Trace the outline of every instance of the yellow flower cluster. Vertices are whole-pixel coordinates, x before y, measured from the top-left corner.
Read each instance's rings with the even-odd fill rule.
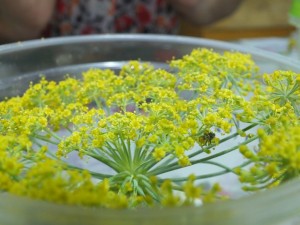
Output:
[[[283,126],[275,130],[270,135],[264,130],[260,128],[257,132],[260,140],[259,151],[254,152],[245,146],[241,146],[240,149],[241,153],[254,162],[251,168],[247,171],[243,170],[239,171],[241,180],[245,183],[251,184],[245,187],[246,190],[255,190],[268,187],[272,187],[280,184],[281,183],[296,177],[300,175],[300,139],[299,135],[300,129],[300,124],[296,125],[290,124],[287,127]]]
[[[220,187],[216,184],[208,190],[200,183],[203,179],[228,173],[234,173],[240,176],[241,182],[264,185],[288,179],[298,174],[298,162],[299,140],[295,135],[299,130],[299,75],[291,72],[277,71],[269,75],[264,75],[264,83],[257,83],[258,69],[250,55],[234,52],[227,52],[220,54],[208,49],[196,49],[189,55],[170,61],[170,70],[158,69],[147,63],[132,61],[122,67],[118,74],[111,70],[91,69],[83,73],[82,78],[78,79],[67,76],[60,82],[49,81],[42,77],[39,83],[30,84],[29,88],[23,95],[4,100],[0,104],[0,189],[13,194],[60,203],[115,208],[161,205],[166,206],[190,205],[198,201],[209,202],[219,198]],[[218,172],[203,171],[199,174],[185,177],[160,176],[163,174],[200,163],[209,164],[218,168]],[[239,165],[228,167],[225,162],[221,164],[218,158],[238,149],[247,159]],[[111,172],[95,171],[89,166],[89,159],[110,168]],[[224,147],[224,143],[239,136],[241,141],[229,147]],[[84,166],[80,166],[68,158],[75,153]],[[252,151],[248,145],[259,139],[258,151]],[[253,127],[262,127],[258,134],[253,134]],[[251,171],[242,168],[252,163]],[[184,199],[177,195],[176,191],[184,193]],[[220,150],[216,154],[213,150],[219,146]],[[266,169],[262,168],[265,163],[269,164]],[[283,132],[293,125],[293,129]]]
[[[208,91],[216,90],[222,88],[232,89],[244,94],[250,90],[253,78],[255,78],[258,68],[255,64],[250,55],[239,53],[225,52],[223,55],[204,48],[201,52],[196,49],[189,54],[178,60],[174,60],[171,62],[171,66],[179,69],[179,76],[183,81],[179,86],[180,89],[189,90],[194,90],[206,93]]]
[[[266,86],[262,85],[256,87],[255,94],[252,100],[255,104],[256,118],[257,123],[261,127],[256,131],[259,138],[259,143],[256,151],[251,150],[245,145],[240,146],[240,151],[246,158],[250,159],[253,163],[249,170],[239,170],[240,180],[247,184],[243,189],[251,191],[275,186],[298,176],[300,172],[299,162],[300,146],[299,132],[300,130],[299,110],[300,104],[300,75],[290,71],[275,71],[275,73],[263,75]]]

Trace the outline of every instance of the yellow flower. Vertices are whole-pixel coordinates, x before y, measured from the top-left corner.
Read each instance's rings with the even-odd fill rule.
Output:
[[[122,67],[118,74],[111,70],[91,69],[82,73],[82,78],[74,78],[69,75],[59,82],[49,81],[43,76],[38,83],[31,83],[28,89],[22,96],[4,99],[0,104],[0,189],[5,192],[58,203],[98,207],[117,208],[163,205],[169,206],[195,205],[196,201],[211,202],[219,198],[220,187],[216,184],[207,189],[198,184],[206,177],[214,176],[214,173],[206,172],[192,176],[176,177],[168,178],[168,172],[179,170],[183,167],[206,163],[216,167],[223,173],[235,173],[245,185],[245,190],[254,190],[272,187],[297,176],[300,168],[299,138],[300,94],[299,74],[289,71],[275,71],[271,74],[259,75],[258,69],[250,55],[234,52],[225,52],[221,54],[208,49],[196,49],[188,55],[170,62],[170,70],[157,69],[151,64],[138,61],[131,61]],[[219,159],[230,152],[239,150],[245,161],[233,167]],[[106,166],[110,172],[89,168],[90,162]],[[75,164],[72,159],[79,156],[80,164]],[[234,143],[227,148],[227,143]]]
[[[164,148],[165,147],[159,147],[155,148],[152,154],[154,158],[158,161],[164,158],[166,154],[166,152]]]

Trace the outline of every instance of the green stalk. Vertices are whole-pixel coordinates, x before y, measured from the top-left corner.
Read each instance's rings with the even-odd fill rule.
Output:
[[[149,151],[149,150],[151,146],[147,146],[145,149],[144,147],[142,152],[141,150],[141,153],[139,157],[141,162],[141,160],[145,161],[148,161],[151,157],[152,159],[151,152],[153,151]]]
[[[221,164],[214,162],[204,162],[204,163],[216,165],[222,168],[224,168],[224,170],[218,172],[202,175],[196,176],[195,178],[196,180],[205,179],[222,175],[229,173],[236,173],[232,170],[234,170],[234,168],[241,168],[245,166],[250,164],[251,162],[252,161],[247,161],[237,166],[232,169],[229,168]],[[181,177],[179,178],[166,178],[164,179],[169,179],[173,181],[174,182],[183,182],[188,180],[188,177]]]
[[[117,157],[119,158],[117,159],[121,159],[121,155],[119,153],[115,148],[116,147],[113,147],[110,143],[106,141],[105,144],[106,144],[105,146],[107,149],[108,150],[104,152],[108,152]],[[104,148],[103,150],[105,150]]]
[[[89,151],[83,150],[84,153],[89,156],[105,164],[110,167],[115,171],[118,172],[122,171],[119,165],[117,164],[113,161],[108,159],[109,158],[103,157],[99,155],[94,154]]]
[[[59,143],[60,142],[56,142],[44,136],[36,134],[34,134],[34,138],[35,138],[48,143],[51,144],[58,145]]]
[[[122,164],[124,169],[126,169],[130,171],[131,171],[131,160],[129,152],[121,137],[119,137],[115,146],[116,146],[116,148],[121,155],[122,152],[123,158],[123,162]]]
[[[136,147],[133,154],[133,163],[135,167],[139,162],[140,158],[140,154],[143,148],[143,145],[140,149],[140,147]]]
[[[109,157],[113,159],[113,161],[114,161],[119,164],[123,163],[122,162],[122,160],[118,154],[117,155],[115,151],[106,150],[103,148],[99,149],[101,150],[97,149],[94,149],[93,152],[98,155],[101,155],[105,154]]]
[[[212,144],[195,152],[188,155],[188,156],[190,159],[206,151],[207,150],[212,149],[210,148],[217,146],[214,144]],[[239,133],[237,132],[224,138],[220,140],[218,144],[220,144],[229,140],[239,135]],[[243,129],[241,130],[244,131],[244,132],[251,129],[257,125],[258,124],[254,123]],[[177,165],[177,161],[170,164],[168,162],[167,165],[171,167]],[[148,169],[152,168],[159,162],[156,162],[149,168]]]
[[[211,148],[216,146],[217,145],[214,144],[210,145],[195,152],[188,155],[188,156],[190,159],[206,151],[207,150],[211,149]],[[232,139],[233,138],[239,135],[239,134],[240,133],[236,132],[232,134],[228,136],[227,136],[219,141],[218,145]],[[244,132],[249,130],[257,126],[257,124],[255,123],[252,124],[241,130],[243,131],[244,131]]]
[[[215,154],[205,157],[201,159],[189,161],[191,162],[191,165],[196,165],[194,164],[202,163],[208,160],[213,159],[218,157],[229,153],[239,148],[240,145],[242,145],[250,143],[258,138],[259,137],[255,136],[241,143],[240,144],[225,150]],[[182,167],[175,162],[176,163],[171,163],[171,164],[160,167],[149,172],[149,175],[156,175],[161,174],[172,171],[182,168]]]
[[[237,173],[235,172],[234,171],[234,167],[233,169],[226,166],[220,163],[212,161],[207,161],[202,163],[207,164],[209,164],[217,166],[224,169],[225,170],[227,170],[228,172]],[[237,167],[241,168],[253,162],[249,160],[243,163],[238,166]]]
[[[257,134],[256,136],[254,136],[245,141],[240,144],[223,151],[201,159],[197,160],[195,160],[191,161],[191,164],[196,164],[201,163],[208,160],[219,157],[220,156],[224,155],[233,151],[239,148],[241,144],[242,145],[245,145],[249,143],[250,143],[258,138]]]
[[[120,157],[119,157],[121,161],[120,162],[120,166],[122,166],[122,170],[119,171],[119,172],[123,170],[130,170],[130,168],[128,166],[129,162],[128,164],[128,159],[124,151],[122,151],[122,147],[118,144],[120,143],[108,143],[107,141],[107,145],[110,147],[108,149],[112,152],[117,152]]]
[[[135,169],[136,173],[142,174],[143,173],[147,173],[150,167],[151,169],[153,162],[154,161],[155,161],[154,159],[150,159],[147,161],[145,161],[142,163]]]
[[[57,156],[50,151],[48,151],[45,153],[51,156],[51,157],[57,160],[61,160],[58,158],[57,157]],[[36,141],[37,140],[32,139],[30,140],[35,144],[40,147],[44,146]]]
[[[283,175],[280,176],[268,183],[267,183],[264,185],[253,187],[254,189],[255,187],[255,190],[268,188],[269,186],[281,179],[282,179]]]
[[[71,135],[73,132],[69,127],[65,127],[66,130],[70,132]],[[73,126],[75,126],[74,124]]]
[[[132,158],[131,149],[128,148],[128,142],[126,146],[126,143],[124,142],[124,138],[121,136],[119,139],[121,145],[124,150],[125,154],[126,154],[129,165],[132,170]]]
[[[49,129],[45,129],[46,132],[59,141],[60,141],[64,140],[56,134],[56,133]]]
[[[134,157],[133,162],[135,170],[136,171],[140,171],[141,168],[146,164],[148,164],[147,155],[146,155],[149,149],[149,146],[144,146],[140,148],[136,148],[136,150],[134,152]],[[144,169],[143,171],[145,171]]]
[[[96,96],[95,94],[93,97],[94,102],[95,102],[98,109],[100,109],[102,106],[101,102],[99,100]]]
[[[92,171],[89,170],[89,173],[95,178],[97,178],[103,180],[103,179],[112,177],[114,175],[110,175],[96,172]],[[67,165],[68,168],[73,169],[80,171],[86,170],[72,165]]]

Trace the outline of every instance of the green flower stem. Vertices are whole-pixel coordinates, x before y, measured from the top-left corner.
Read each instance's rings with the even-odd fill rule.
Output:
[[[14,175],[8,172],[4,169],[1,167],[1,164],[0,167],[0,172],[5,173],[6,172],[9,177],[13,179],[12,180],[16,181],[17,182],[21,180],[20,176]],[[0,192],[1,194],[2,192],[3,191]]]
[[[121,183],[128,177],[132,177],[132,176],[129,171],[122,171],[118,173],[113,176],[109,179],[111,184],[115,185],[116,183],[117,185]]]
[[[256,135],[251,138],[250,138],[243,142],[238,145],[232,147],[223,151],[209,156],[198,160],[193,160],[192,159],[191,164],[203,163],[202,162],[215,158],[216,158],[220,156],[224,155],[233,151],[239,148],[241,144],[242,145],[245,145],[249,143],[250,143],[258,138],[258,136]]]
[[[249,191],[253,190],[252,191],[262,190],[267,188],[271,185],[279,180],[280,180],[282,179],[284,175],[282,175],[278,177],[277,178],[272,180],[271,182],[267,183],[264,184],[264,185],[252,187],[247,187],[246,185],[247,190]],[[267,180],[269,180],[273,179],[271,178],[269,179]]]
[[[154,158],[152,156],[151,154],[152,150],[150,150],[151,146],[149,145],[147,146],[145,148],[144,147],[142,152],[141,150],[141,154],[139,156],[140,161],[147,161]]]
[[[30,139],[32,143],[38,146],[38,147],[42,147],[43,145],[38,142],[35,137],[34,137]]]
[[[230,76],[227,77],[227,78],[229,82],[233,83],[232,84],[235,88],[235,89],[239,95],[241,95],[241,91],[239,90],[241,90],[234,77]]]
[[[237,166],[232,169],[228,168],[229,167],[224,166],[221,164],[214,162],[204,162],[206,163],[216,165],[223,168],[224,170],[217,172],[203,175],[195,176],[195,178],[196,180],[205,179],[217,176],[223,175],[229,173],[235,173],[234,170],[236,168],[241,168],[246,166],[250,164],[251,162],[252,161],[247,161]],[[188,177],[181,177],[179,178],[165,178],[172,180],[174,182],[183,182],[188,180]]]
[[[202,153],[206,151],[207,150],[212,149],[210,148],[217,146],[214,144],[212,144],[195,152],[188,155],[189,158],[191,159],[196,156],[197,156]],[[237,132],[228,136],[227,136],[219,141],[218,145],[232,139],[233,138],[239,135],[239,133]],[[177,170],[178,169],[179,169],[177,162],[177,161],[170,164],[168,163],[174,160],[170,159],[166,162],[164,164],[171,168],[175,166]],[[244,132],[253,128],[258,125],[255,123],[252,124],[241,130],[244,131]],[[160,162],[153,161],[155,162],[150,166],[146,169],[149,170],[155,166],[155,165]]]
[[[44,132],[46,132],[59,141],[62,141],[63,139],[50,129],[48,128],[44,130],[46,131]]]
[[[195,178],[196,180],[205,179],[218,176],[223,175],[229,173],[229,171],[225,170],[222,171],[213,173],[202,175],[196,176]],[[180,178],[173,178],[169,179],[172,180],[174,182],[183,182],[188,180],[188,178],[186,177],[182,177]]]
[[[206,151],[207,150],[211,149],[211,148],[216,146],[216,144],[211,144],[213,145],[210,145],[195,152],[188,155],[188,156],[190,159]],[[239,134],[240,133],[236,132],[232,134],[228,136],[227,136],[219,141],[218,145],[232,139],[233,138],[239,135]],[[257,126],[257,124],[255,123],[252,124],[241,130],[244,132],[249,130]]]
[[[106,155],[105,154],[109,157],[113,159],[117,164],[121,164],[122,160],[118,154],[117,155],[116,151],[108,149],[110,148],[108,147],[107,146],[105,150],[105,148],[98,149],[94,149],[93,152],[98,155],[104,155],[102,154]]]
[[[98,148],[94,148],[93,151],[95,154],[102,155],[106,157],[108,157],[114,159],[114,161],[119,162],[121,162],[121,158],[120,157],[117,153],[111,146],[108,142],[105,142],[105,143],[102,147]]]
[[[130,169],[126,166],[128,165],[127,158],[127,157],[122,148],[117,144],[113,142],[109,143],[110,142],[106,142],[106,146],[109,151],[114,155],[118,155],[118,157],[116,158],[113,157],[113,160],[116,161],[118,160],[118,162],[120,166],[122,165],[123,170],[125,170]],[[124,163],[125,161],[125,165]]]
[[[149,178],[141,174],[139,174],[136,176],[139,181],[140,184],[143,188],[147,194],[151,195],[154,199],[158,201],[159,197],[157,193],[157,189],[153,186],[152,186],[150,181]]]
[[[217,166],[226,170],[229,172],[235,173],[236,175],[236,172],[234,172],[234,168],[230,168],[220,163],[212,161],[207,161],[203,162],[205,164],[209,164]],[[237,167],[241,168],[250,164],[251,163],[253,162],[250,160],[248,160],[246,161]]]
[[[133,163],[135,170],[138,173],[143,173],[147,171],[148,170],[144,167],[148,165],[149,165],[150,160],[154,159],[153,158],[149,159],[147,153],[150,147],[151,146],[144,146],[140,148],[136,148],[134,152],[134,156]]]
[[[123,193],[122,192],[124,189],[126,193],[126,185],[127,183],[131,183],[133,179],[133,176],[131,175],[130,175],[125,178],[121,180],[124,180],[120,182],[122,182],[121,187],[119,191],[119,193]]]
[[[257,177],[256,180],[258,183],[266,184],[267,182],[273,179],[272,177],[267,174],[264,174],[264,175]]]
[[[132,169],[132,161],[133,157],[132,159],[131,149],[129,147],[128,149],[128,144],[126,144],[123,137],[121,136],[119,139],[119,143],[120,143],[127,157],[128,163],[131,169]]]
[[[131,140],[129,139],[127,139],[126,143],[127,141],[126,145],[127,143],[127,148],[131,155]],[[133,158],[133,157],[132,156],[132,158]]]
[[[122,170],[131,170],[131,164],[127,149],[126,150],[126,146],[124,150],[124,147],[121,142],[119,137],[118,140],[116,142],[112,142],[112,143],[114,146],[114,150],[118,152],[120,156],[122,161],[120,165],[122,168]]]
[[[155,161],[153,158],[151,159],[150,159],[146,161],[145,161],[138,166],[135,170],[137,173],[147,173],[148,169],[152,167],[152,166]]]
[[[42,141],[46,142],[50,144],[57,145],[60,143],[58,142],[56,142],[45,136],[40,135],[36,134],[34,134],[33,138],[38,139]]]
[[[97,108],[101,109],[102,108],[103,108],[101,103],[97,97],[95,96],[97,95],[93,95],[93,99],[96,104]]]
[[[295,84],[291,90],[289,96],[292,92],[293,93],[299,90],[300,86],[300,82],[299,82],[295,83]]]
[[[95,178],[103,180],[103,179],[112,177],[114,175],[105,174],[96,172],[89,170],[89,173]],[[75,170],[82,171],[86,169],[81,168],[71,165],[67,164],[67,166],[69,169],[73,169]]]
[[[269,84],[273,89],[277,91],[278,92],[273,92],[276,93],[280,93],[281,97],[282,96],[281,92],[282,94],[282,90],[276,87],[275,85]]]
[[[101,148],[102,150],[110,156],[116,161],[120,162],[120,164],[123,160],[122,159],[122,155],[119,155],[121,154],[117,151],[116,151],[115,147],[113,147],[110,143],[106,141],[104,147],[106,148]]]
[[[137,148],[135,149],[138,151],[134,151],[133,165],[135,172],[141,174],[141,173],[145,173],[149,170],[148,169],[152,167],[152,165],[155,161],[151,155],[148,150],[149,150],[150,146],[145,146],[147,147]]]
[[[102,151],[104,150],[100,150],[96,148],[92,149],[90,149],[91,153],[95,155],[98,155],[99,157],[108,158],[106,159],[110,159],[113,157],[107,152]]]
[[[84,153],[85,154],[105,164],[113,169],[114,171],[119,172],[121,171],[121,169],[119,165],[113,161],[105,157],[95,154],[92,153],[92,152],[84,150],[82,150]]]
[[[175,156],[169,153],[169,155],[168,153],[162,161],[159,161],[166,165],[169,165],[170,163],[174,163],[176,159]],[[152,166],[148,168],[148,170],[153,167],[154,166]],[[156,162],[157,165],[159,162],[154,161]]]
[[[50,151],[47,151],[47,154],[53,158],[53,159],[60,160],[55,154]]]
[[[153,160],[153,156],[152,158],[151,156],[152,164],[147,167],[147,171],[150,171],[151,169],[156,167],[157,168],[163,167],[165,165],[173,165],[173,164],[177,165],[178,163],[177,159],[174,155],[166,153],[168,154],[162,159],[163,160],[158,161],[154,159]],[[169,156],[169,160],[168,158]],[[165,160],[167,161],[164,161]]]
[[[300,117],[300,109],[299,111],[298,106],[300,108],[294,101],[292,102],[291,103],[291,104],[294,110],[296,115],[299,117]]]
[[[191,165],[196,165],[194,164],[202,163],[208,160],[213,159],[218,157],[229,153],[239,148],[240,145],[242,145],[250,143],[258,138],[258,136],[253,136],[253,137],[241,143],[240,144],[225,150],[215,154],[196,160],[191,160]],[[178,162],[175,162],[168,165],[162,166],[153,170],[149,172],[149,175],[157,175],[172,171],[182,168],[181,166],[176,163]]]
[[[133,163],[135,166],[139,164],[140,163],[141,155],[142,150],[143,152],[143,147],[139,148],[140,147],[136,147],[133,154]]]
[[[89,170],[89,173],[95,178],[97,178],[103,180],[103,179],[112,177],[114,175],[110,175],[96,172],[92,171]]]
[[[47,151],[46,154],[52,157],[54,159],[59,160],[61,159],[57,158],[57,156],[53,153],[51,151]],[[38,142],[37,142],[34,138],[30,140],[35,144],[40,147],[44,146]]]
[[[70,127],[65,127],[65,129],[69,132],[70,132],[71,135],[73,132]],[[74,125],[73,124],[73,126],[74,126]]]
[[[157,202],[161,201],[160,200],[160,198],[158,194],[153,187],[144,186],[144,188],[147,192],[153,199],[154,200]]]

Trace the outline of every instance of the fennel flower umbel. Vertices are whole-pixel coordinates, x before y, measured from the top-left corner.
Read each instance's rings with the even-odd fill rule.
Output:
[[[227,52],[220,54],[208,49],[197,49],[180,59],[175,59],[170,62],[170,70],[158,69],[147,63],[132,61],[125,65],[118,74],[111,70],[91,69],[83,73],[81,79],[70,76],[59,82],[50,81],[43,77],[38,83],[32,84],[23,95],[3,100],[0,105],[0,188],[2,192],[64,204],[114,208],[153,206],[178,206],[195,204],[197,201],[208,202],[223,198],[220,185],[216,183],[209,186],[205,184],[206,179],[229,173],[235,174],[244,185],[244,190],[258,190],[268,188],[279,184],[298,175],[300,171],[300,141],[299,137],[300,75],[290,71],[276,71],[272,74],[260,75],[258,68],[249,55],[236,52]],[[184,168],[205,164],[215,167],[214,173],[208,170],[198,171],[189,175],[170,176],[169,172],[176,173]],[[242,159],[240,163],[233,166],[220,159],[233,152],[240,154]],[[74,162],[73,157],[78,157],[80,163]],[[92,161],[97,167],[90,167]]]

